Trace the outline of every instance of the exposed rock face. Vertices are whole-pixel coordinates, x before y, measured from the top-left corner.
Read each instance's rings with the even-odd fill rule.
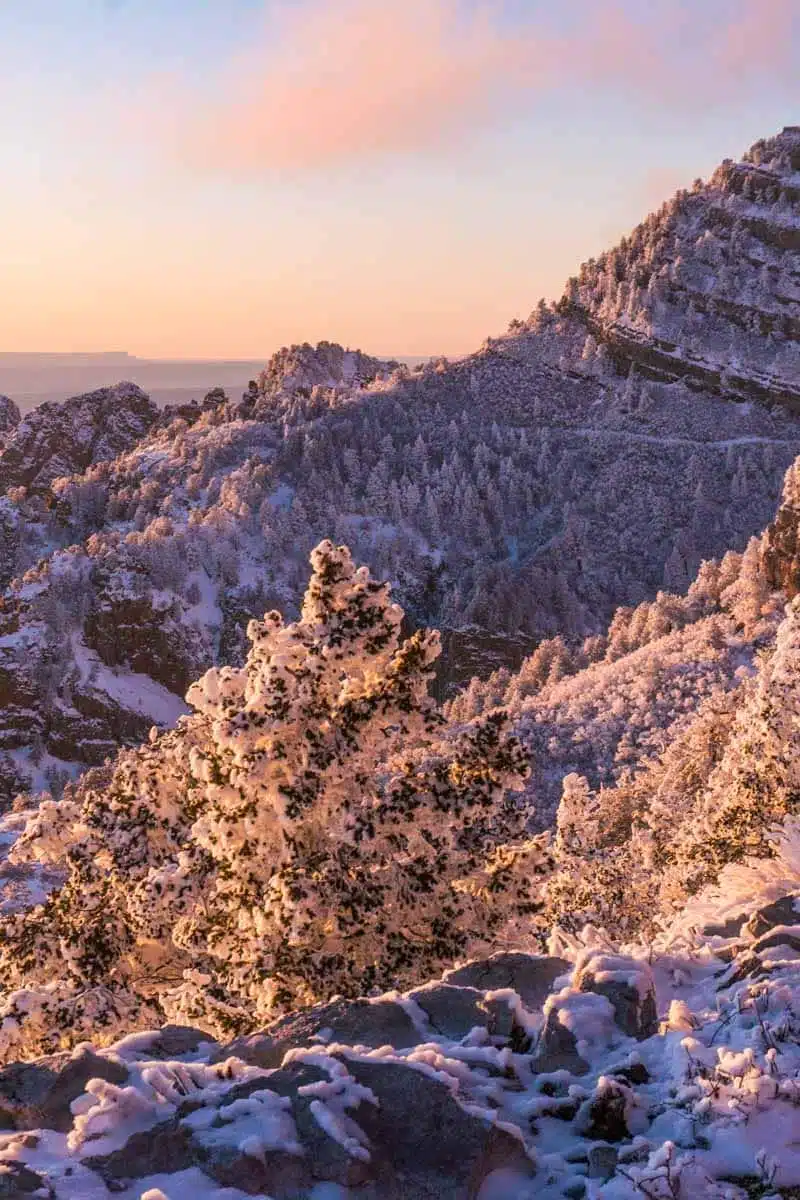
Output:
[[[309,398],[314,387],[326,389],[337,388],[351,389],[388,375],[401,366],[396,361],[384,361],[365,354],[359,350],[351,351],[337,344],[322,341],[314,347],[307,343],[283,349],[273,356],[254,389],[243,398],[246,405],[249,401],[252,407],[252,415],[259,416],[278,395],[284,400],[288,397]]]
[[[137,443],[158,420],[158,411],[147,395],[133,383],[119,384],[61,402],[48,402],[33,410],[23,421],[18,421],[0,453],[0,485],[5,489],[22,486],[35,492],[45,490],[55,478],[84,472],[92,463],[112,459]]]
[[[795,464],[788,470],[784,485],[782,501],[775,518],[768,528],[762,541],[761,550],[762,566],[770,583],[774,588],[782,590],[791,601],[800,591],[800,468]]]
[[[557,307],[557,320],[539,322],[548,358],[572,369],[601,374],[609,370],[625,378],[633,367],[643,378],[666,382],[679,381],[694,389],[747,400],[783,403],[796,411],[800,405],[800,177],[796,166],[800,152],[800,132],[789,126],[779,136],[756,143],[740,163],[726,160],[704,186],[699,180],[691,192],[680,192],[612,251],[584,265]]]
[[[84,625],[84,638],[86,645],[97,653],[102,662],[111,667],[125,666],[132,672],[148,676],[176,695],[183,696],[191,684],[210,664],[207,648],[200,635],[180,622],[180,606],[169,597],[160,597],[149,590],[143,595],[130,592],[118,577],[111,576],[96,583],[95,598]]]
[[[467,684],[475,676],[483,679],[499,668],[517,669],[535,648],[535,639],[518,635],[498,633],[477,626],[458,629],[446,629],[441,630],[443,654],[437,665],[435,695],[441,699],[448,697]]]

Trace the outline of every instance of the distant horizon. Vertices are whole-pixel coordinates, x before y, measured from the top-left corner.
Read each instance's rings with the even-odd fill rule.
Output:
[[[39,351],[0,351],[0,363],[11,360],[18,362],[29,360],[103,360],[108,361],[121,360],[137,362],[169,364],[207,364],[223,363],[231,365],[241,364],[247,365],[259,362],[267,362],[287,344],[283,344],[264,355],[223,355],[219,356],[145,355],[123,350]],[[444,355],[398,353],[384,354],[362,344],[348,347],[384,361],[405,361],[414,359],[425,360],[436,357],[449,357]],[[318,342],[308,342],[314,346]],[[473,351],[462,351],[467,354]]]
[[[10,397],[24,413],[46,402],[59,402],[125,381],[135,383],[159,405],[185,403],[194,398],[199,400],[214,387],[221,387],[231,395],[245,392],[249,382],[267,366],[275,351],[250,358],[228,357],[147,357],[126,351],[0,351],[0,394]],[[377,354],[372,356],[399,361],[413,367],[432,356],[394,355]],[[358,348],[370,353],[369,346]]]

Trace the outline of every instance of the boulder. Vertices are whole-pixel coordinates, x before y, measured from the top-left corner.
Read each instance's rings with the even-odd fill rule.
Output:
[[[738,937],[746,920],[746,914],[741,914],[721,923],[713,923],[703,926],[699,931],[701,936],[707,938],[715,937],[730,938]]]
[[[223,1061],[233,1055],[252,1065],[268,1069],[280,1066],[287,1052],[293,1048],[336,1043],[376,1048],[386,1045],[401,1049],[416,1045],[424,1040],[403,1007],[394,1001],[357,999],[353,1000],[337,1000],[297,1012],[280,1019],[261,1033],[237,1039],[218,1050],[212,1058],[213,1062]]]
[[[763,936],[753,945],[752,949],[755,954],[761,955],[766,951],[778,947],[784,947],[800,955],[800,920],[794,926],[779,926]]]
[[[24,1165],[16,1162],[2,1162],[0,1166],[0,1200],[18,1200],[23,1196],[54,1197],[55,1193],[49,1188],[45,1179]]]
[[[575,973],[575,987],[582,992],[592,992],[607,997],[613,1008],[616,1023],[628,1036],[643,1040],[652,1036],[658,1031],[658,1016],[654,980],[649,966],[640,960],[622,956],[607,955],[600,951],[592,951],[578,963]]]
[[[137,1132],[130,1136],[122,1147],[106,1156],[87,1156],[83,1158],[84,1164],[102,1178],[109,1185],[109,1190],[119,1190],[120,1182],[144,1178],[150,1175],[183,1171],[195,1165],[202,1165],[206,1156],[193,1142],[191,1131],[179,1123],[176,1118],[141,1132]]]
[[[369,1139],[376,1175],[385,1189],[386,1200],[425,1200],[429,1197],[476,1198],[484,1181],[492,1172],[501,1169],[516,1170],[530,1178],[535,1171],[521,1144],[515,1137],[484,1119],[464,1112],[445,1085],[418,1070],[400,1064],[348,1060],[348,1070],[358,1082],[370,1088],[379,1099],[379,1106],[361,1105],[355,1117]]]
[[[744,927],[745,932],[757,939],[761,937],[776,926],[787,926],[800,925],[800,895],[794,894],[782,898],[756,911],[747,921]]]
[[[123,1064],[95,1053],[91,1050],[77,1050],[74,1055],[59,1055],[41,1059],[34,1063],[13,1063],[0,1070],[0,1117],[8,1128],[23,1130],[43,1127],[66,1133],[71,1128],[73,1119],[70,1104],[83,1093],[89,1079],[100,1078],[121,1086],[128,1081],[129,1072]]]
[[[357,1190],[359,1200],[475,1200],[485,1179],[496,1170],[516,1171],[521,1179],[531,1178],[535,1171],[519,1140],[487,1119],[464,1111],[445,1084],[402,1062],[364,1059],[348,1056],[335,1059],[343,1069],[332,1092],[338,1096],[354,1082],[370,1090],[378,1103],[363,1098],[346,1112],[369,1157],[353,1154],[328,1132],[315,1113],[315,1087],[329,1088],[331,1076],[315,1064],[296,1059],[262,1077],[236,1085],[210,1103],[219,1109],[216,1119],[196,1122],[198,1101],[190,1097],[169,1120],[147,1131],[131,1136],[123,1147],[107,1155],[84,1159],[84,1164],[102,1177],[113,1191],[121,1190],[135,1180],[196,1167],[220,1187],[232,1187],[251,1195],[268,1195],[277,1200],[299,1200],[324,1183]],[[235,1103],[257,1097],[264,1089],[291,1099],[291,1113],[302,1155],[287,1149],[258,1151],[248,1146],[232,1115]]]
[[[166,1025],[159,1029],[143,1051],[143,1056],[149,1059],[172,1060],[178,1059],[195,1051],[203,1044],[213,1044],[214,1040],[209,1033],[190,1026]]]
[[[452,1040],[461,1040],[476,1026],[486,1027],[489,1015],[484,1004],[483,993],[474,988],[457,986],[447,983],[433,983],[410,993],[410,997],[423,1011],[433,1034]]]
[[[486,991],[505,988],[511,988],[517,992],[525,1008],[531,1012],[540,1010],[556,979],[571,971],[571,964],[561,958],[549,956],[540,956],[515,952],[495,954],[486,959],[472,961],[443,975],[444,983]]]
[[[578,1129],[586,1138],[615,1143],[628,1139],[631,1135],[627,1118],[629,1108],[632,1107],[633,1093],[626,1085],[619,1081],[601,1077],[593,1095],[584,1105],[577,1118]],[[591,1166],[591,1150],[589,1160]]]
[[[618,1152],[614,1146],[601,1143],[591,1147],[588,1153],[588,1177],[592,1179],[599,1179],[605,1181],[611,1178],[616,1169],[618,1158]]]
[[[589,1065],[579,1053],[577,1047],[577,1039],[571,1030],[561,1023],[557,1005],[553,1005],[546,1010],[545,1022],[532,1064],[532,1068],[536,1073],[549,1074],[559,1071],[566,1071],[573,1075],[585,1075],[589,1070]]]

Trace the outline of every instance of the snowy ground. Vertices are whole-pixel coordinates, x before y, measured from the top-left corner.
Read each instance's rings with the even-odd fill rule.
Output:
[[[573,961],[499,956],[403,996],[394,994],[360,1003],[339,1001],[286,1019],[270,1031],[223,1048],[188,1029],[134,1035],[90,1057],[88,1046],[29,1068],[11,1067],[0,1072],[0,1103],[18,1129],[0,1136],[0,1196],[34,1194],[61,1200],[103,1200],[112,1195],[146,1200],[273,1196],[278,1200],[377,1200],[447,1196],[476,1200],[642,1200],[741,1200],[796,1196],[800,1187],[800,898],[764,904],[785,883],[800,884],[800,857],[791,848],[765,873],[763,893],[751,890],[745,877],[717,908],[724,918],[739,910],[725,933],[694,934],[690,922],[705,915],[698,905],[658,946],[617,955],[601,943],[557,947]]]

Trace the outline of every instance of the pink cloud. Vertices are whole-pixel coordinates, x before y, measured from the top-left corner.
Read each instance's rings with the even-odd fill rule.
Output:
[[[576,28],[568,37],[541,21],[514,28],[497,21],[497,0],[474,0],[468,15],[459,0],[296,0],[267,23],[252,50],[226,68],[220,85],[199,102],[173,83],[159,92],[157,120],[160,140],[195,167],[232,172],[312,169],[378,157],[436,150],[499,118],[510,103],[530,104],[557,86],[604,87],[633,91],[645,99],[681,106],[712,102],[742,84],[743,75],[792,70],[791,44],[798,20],[798,0],[724,0],[731,15],[726,25],[697,22],[678,0],[651,0],[643,17],[641,5],[627,6],[619,0],[579,1]],[[152,105],[144,120],[152,129],[155,113]]]
[[[201,107],[179,131],[191,158],[222,161],[234,168],[259,164],[293,168],[315,167],[348,158],[435,148],[482,117],[515,91],[543,85],[551,69],[542,50],[496,28],[485,3],[469,20],[460,21],[456,0],[313,0],[287,12],[270,40],[277,39],[277,53],[261,46],[227,74],[225,102]]]
[[[716,66],[727,79],[741,78],[742,74],[768,72],[781,74],[786,71],[796,84],[800,70],[796,37],[800,23],[800,6],[796,0],[742,0],[733,19],[724,31],[715,53]]]

